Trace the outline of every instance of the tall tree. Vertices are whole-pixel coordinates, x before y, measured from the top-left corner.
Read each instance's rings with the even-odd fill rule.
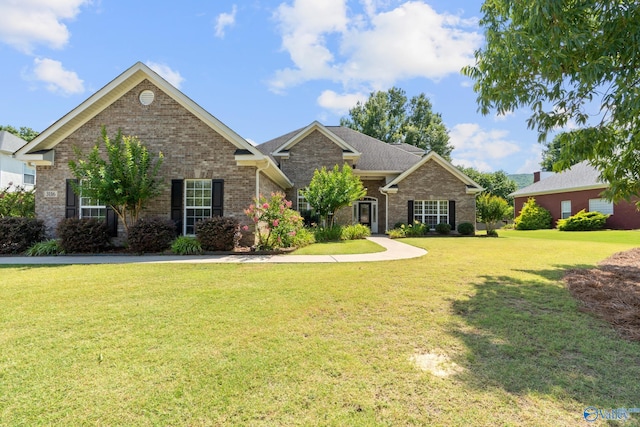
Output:
[[[553,171],[556,163],[560,162],[561,158],[561,154],[562,144],[561,140],[560,135],[556,135],[551,142],[546,144],[546,149],[542,153],[542,159],[540,165],[543,170],[548,171]],[[575,159],[571,159],[569,166],[578,163]]]
[[[459,166],[458,169],[460,170],[484,188],[483,194],[489,194],[507,200],[510,204],[514,199],[508,195],[519,189],[517,183],[508,177],[504,171],[488,172],[482,172],[470,167],[467,168]]]
[[[453,148],[449,143],[449,137],[448,132],[442,121],[441,115],[432,111],[432,104],[424,94],[417,95],[408,100],[405,90],[393,87],[386,92],[380,91],[371,93],[368,100],[363,103],[359,102],[349,110],[349,116],[341,119],[340,124],[388,143],[404,142],[424,149],[428,151],[434,151],[446,159],[450,159],[450,155]]]
[[[533,109],[528,121],[529,128],[536,129],[542,142],[549,132],[574,122],[579,128],[559,135],[561,148],[557,169],[567,169],[573,161],[589,160],[600,172],[602,178],[611,184],[605,195],[615,201],[640,195],[640,121],[640,56],[636,53],[640,40],[640,4],[633,0],[585,0],[579,1],[536,0],[524,1],[502,0],[486,0],[482,7],[481,26],[485,28],[486,46],[476,52],[476,64],[462,69],[463,73],[475,80],[474,90],[478,93],[479,110],[485,115],[494,110],[502,114],[525,106]]]
[[[10,125],[5,125],[7,126],[0,125],[0,131],[6,131],[15,135],[19,137],[28,142],[29,142],[38,136],[39,132],[36,131],[31,128],[27,127],[21,127],[18,129]]]
[[[353,174],[352,170],[346,163],[341,170],[336,164],[333,169],[328,172],[324,166],[321,170],[316,169],[310,183],[302,192],[305,199],[320,217],[323,223],[332,226],[335,215],[340,208],[351,205],[355,201],[365,196],[366,191],[359,177]]]
[[[111,207],[122,221],[126,231],[136,222],[143,208],[148,201],[161,193],[162,180],[158,177],[159,169],[163,161],[163,156],[161,151],[156,158],[148,152],[147,148],[137,137],[123,136],[119,129],[114,138],[109,138],[103,125],[100,139],[86,157],[80,151],[76,150],[77,160],[71,160],[68,165],[78,182],[74,189],[77,193],[94,200],[98,200],[105,205]],[[103,143],[104,149],[100,150]]]

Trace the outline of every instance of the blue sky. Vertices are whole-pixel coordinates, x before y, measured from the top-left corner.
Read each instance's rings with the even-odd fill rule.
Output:
[[[536,133],[526,128],[527,111],[517,111],[502,117],[479,115],[471,81],[459,74],[460,67],[473,62],[473,52],[483,44],[483,35],[478,26],[481,0],[436,0],[414,1],[378,0],[298,0],[200,1],[0,0],[0,125],[26,126],[42,131],[139,60],[147,64],[217,118],[254,144],[264,142],[317,120],[326,125],[335,125],[358,100],[366,100],[370,92],[400,86],[410,97],[424,92],[430,98],[435,112],[441,113],[455,147],[452,155],[454,164],[472,166],[484,171],[504,170],[509,173],[528,173],[538,170],[541,149]]]

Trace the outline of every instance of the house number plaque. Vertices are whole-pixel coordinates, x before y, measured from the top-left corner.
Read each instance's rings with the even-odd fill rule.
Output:
[[[49,190],[44,192],[44,197],[47,198],[57,198],[58,196],[58,192],[56,191],[51,191]]]

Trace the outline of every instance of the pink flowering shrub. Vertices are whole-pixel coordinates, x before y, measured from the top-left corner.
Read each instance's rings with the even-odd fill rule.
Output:
[[[286,200],[283,193],[272,193],[268,200],[262,195],[257,199],[245,210],[245,214],[253,221],[256,227],[257,245],[257,250],[270,250],[280,248],[287,248],[295,246],[296,236],[303,227],[303,220],[299,213],[291,208],[293,202]]]

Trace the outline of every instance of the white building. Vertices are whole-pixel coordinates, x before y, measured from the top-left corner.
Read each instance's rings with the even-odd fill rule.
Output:
[[[10,182],[15,186],[23,186],[28,190],[32,189],[35,184],[35,168],[30,166],[26,163],[13,157],[13,153],[24,146],[27,142],[20,138],[6,131],[0,131],[0,190],[8,187]]]

